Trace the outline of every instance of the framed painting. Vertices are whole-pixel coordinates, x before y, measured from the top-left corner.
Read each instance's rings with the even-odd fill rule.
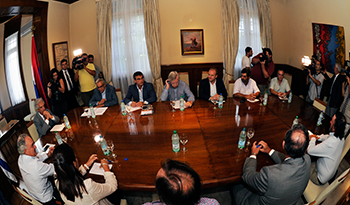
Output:
[[[53,53],[55,65],[55,68],[59,70],[61,69],[60,64],[60,63],[62,59],[66,59],[67,61],[68,68],[70,68],[70,64],[68,54],[68,45],[67,41],[62,42],[54,43],[53,44]]]
[[[203,29],[182,29],[181,32],[181,45],[182,55],[189,55],[204,54],[204,46]]]

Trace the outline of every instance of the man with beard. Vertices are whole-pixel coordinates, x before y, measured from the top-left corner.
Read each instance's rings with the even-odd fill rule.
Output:
[[[245,51],[246,55],[244,57],[243,55],[242,62],[242,69],[247,68],[251,69],[249,68],[251,68],[251,63],[250,58],[253,54],[252,48],[250,47],[246,47]]]
[[[249,68],[244,68],[242,71],[241,78],[236,80],[234,87],[233,97],[237,97],[251,100],[257,99],[255,98],[260,95],[260,91],[256,83],[253,79],[250,78],[251,74],[251,72]]]

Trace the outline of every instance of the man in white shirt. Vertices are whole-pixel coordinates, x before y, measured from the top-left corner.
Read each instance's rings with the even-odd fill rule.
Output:
[[[344,132],[346,123],[345,118],[343,114],[338,111],[333,117],[330,123],[330,132],[328,136],[323,134],[319,136],[315,135],[310,135],[310,141],[307,152],[310,156],[314,156],[318,157],[317,162],[312,164],[310,174],[310,179],[314,184],[318,185],[322,185],[326,183],[334,177],[338,168],[340,161],[340,159],[344,145]],[[317,140],[323,142],[316,145]]]
[[[21,134],[18,138],[17,143],[17,148],[20,155],[18,159],[18,164],[22,177],[27,189],[28,193],[35,199],[44,204],[48,204],[52,205],[56,204],[55,200],[53,197],[54,191],[53,187],[51,183],[48,179],[49,176],[53,176],[55,170],[53,164],[44,163],[43,161],[51,156],[54,148],[52,147],[49,148],[48,154],[43,153],[42,155],[38,156],[35,150],[36,148],[33,140],[29,135],[25,134]]]
[[[246,99],[252,100],[256,99],[256,97],[260,95],[260,91],[257,86],[255,81],[254,80],[250,78],[251,72],[249,68],[244,68],[242,71],[241,78],[236,80],[234,87],[233,97],[245,98]]]
[[[308,94],[305,100],[311,104],[313,104],[313,102],[316,97],[320,99],[320,95],[324,79],[324,77],[321,73],[321,69],[322,67],[320,61],[316,60],[315,68],[316,72],[315,74],[312,74],[309,68],[308,71],[309,75],[306,79],[306,85],[308,85],[310,83]]]
[[[250,58],[253,54],[252,48],[250,47],[246,47],[245,50],[246,55],[244,57],[243,55],[242,62],[242,69],[247,68],[251,69],[249,68],[251,68],[251,63]]]
[[[290,91],[290,88],[287,80],[285,79],[284,78],[284,72],[281,68],[277,73],[277,77],[275,77],[271,80],[270,87],[271,94],[276,95],[281,98],[286,96],[289,95]]]
[[[42,98],[40,98],[35,101],[35,107],[37,111],[36,115],[34,117],[33,122],[35,125],[38,133],[40,137],[46,134],[48,130],[60,121],[60,118],[57,116],[53,115],[51,111],[45,108],[45,104]]]

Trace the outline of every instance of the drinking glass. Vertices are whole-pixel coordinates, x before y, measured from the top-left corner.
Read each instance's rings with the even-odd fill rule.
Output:
[[[248,147],[251,143],[250,142],[251,138],[253,138],[253,137],[255,133],[255,132],[254,128],[248,128],[247,133],[248,140],[247,145]]]
[[[213,100],[214,105],[213,109],[217,109],[216,104],[217,104],[217,100]]]
[[[185,147],[185,146],[188,141],[188,137],[187,134],[183,133],[181,133],[179,137],[180,138],[180,142],[183,146],[183,147],[182,151],[185,152],[189,150]]]
[[[174,109],[175,104],[175,101],[170,101],[170,106],[171,104],[172,110],[170,111],[175,112],[175,107]]]
[[[117,156],[113,151],[114,151],[114,144],[112,140],[107,140],[107,146],[111,153],[111,157],[114,158],[118,157]]]

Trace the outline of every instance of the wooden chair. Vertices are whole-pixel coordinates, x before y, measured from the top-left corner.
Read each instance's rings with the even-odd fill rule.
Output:
[[[0,129],[2,129],[7,123],[6,119],[7,118],[3,117],[1,118],[0,119]]]
[[[325,102],[317,98],[316,97],[313,103],[314,104],[312,105],[321,111],[325,112],[325,109],[327,105]]]
[[[122,89],[118,88],[117,87],[116,92],[118,99],[118,103],[120,106],[121,100],[123,100],[122,97],[121,90]]]
[[[231,80],[230,82],[229,80],[229,86],[228,93],[227,97],[232,97],[233,96],[234,86],[235,80]]]
[[[326,184],[322,186],[318,186],[316,185],[310,180],[303,194],[309,205],[317,205],[321,203],[338,187],[348,176],[350,172],[350,168],[345,171],[334,181],[330,184]]]
[[[186,82],[189,87],[190,85],[189,80],[189,76],[188,72],[178,72],[180,79],[181,80],[185,82],[185,84]]]
[[[24,117],[24,121],[30,122],[29,121],[33,120],[34,117],[36,113],[35,104],[35,100],[37,99],[30,99],[29,102],[30,115],[29,113],[28,115]]]
[[[290,88],[291,88],[292,80],[292,75],[288,73],[286,73],[285,72],[284,77],[288,82]]]
[[[31,204],[36,205],[42,205],[42,204],[29,195],[26,191],[21,189],[22,188],[16,187],[13,185],[12,185],[15,190],[23,199]]]
[[[31,136],[34,142],[35,142],[39,139],[39,135],[36,128],[35,123],[34,125],[33,120],[31,120],[27,125],[28,132],[30,136]]]

